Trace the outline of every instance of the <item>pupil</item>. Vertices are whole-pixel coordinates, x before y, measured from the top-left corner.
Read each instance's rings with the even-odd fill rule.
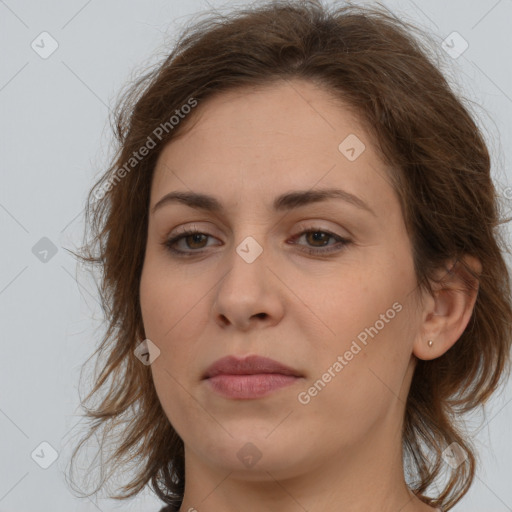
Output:
[[[326,237],[326,234],[321,232],[313,232],[312,234],[314,239],[317,241],[322,241],[321,239]]]
[[[197,243],[195,242],[200,243],[201,240],[200,239],[205,235],[199,234],[195,234],[191,235],[192,240],[192,244]]]

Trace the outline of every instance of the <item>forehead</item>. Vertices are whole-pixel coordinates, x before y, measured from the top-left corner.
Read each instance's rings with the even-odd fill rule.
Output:
[[[192,124],[183,135],[167,144],[158,158],[152,190],[166,192],[174,188],[199,190],[234,191],[243,189],[253,193],[271,190],[275,193],[294,188],[312,188],[317,184],[324,186],[342,186],[351,192],[366,196],[364,189],[374,183],[382,188],[389,181],[362,121],[353,109],[325,89],[311,82],[300,80],[286,80],[260,87],[254,87],[222,92],[200,103],[193,113]],[[353,160],[354,150],[358,153]],[[153,197],[153,204],[158,198]]]

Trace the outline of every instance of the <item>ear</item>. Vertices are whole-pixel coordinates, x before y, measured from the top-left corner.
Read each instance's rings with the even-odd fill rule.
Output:
[[[478,293],[479,281],[469,273],[460,260],[450,262],[448,268],[439,270],[435,279],[441,278],[440,282],[433,282],[433,296],[429,294],[424,302],[423,321],[419,334],[413,345],[413,354],[420,359],[431,360],[441,356],[453,346],[463,333],[471,317]],[[482,270],[480,261],[474,257],[466,255],[462,259],[479,277]],[[428,340],[432,340],[432,346],[428,345]]]

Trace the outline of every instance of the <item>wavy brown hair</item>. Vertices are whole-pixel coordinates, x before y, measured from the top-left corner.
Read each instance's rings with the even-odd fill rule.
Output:
[[[102,431],[101,448],[115,447],[102,469],[102,479],[95,492],[105,485],[104,470],[116,471],[131,464],[132,476],[112,498],[123,499],[136,495],[149,483],[162,501],[180,506],[184,491],[184,444],[169,422],[155,392],[150,369],[134,357],[134,348],[145,337],[139,300],[139,287],[146,245],[150,189],[155,163],[163,147],[190,127],[194,112],[171,128],[168,122],[175,112],[193,101],[201,102],[214,95],[237,88],[270,84],[278,80],[306,79],[320,85],[352,107],[373,137],[384,162],[390,165],[390,180],[398,195],[412,245],[418,287],[432,293],[435,272],[449,261],[457,261],[478,279],[478,293],[471,320],[458,341],[446,354],[434,360],[417,362],[405,410],[403,433],[403,456],[410,487],[425,503],[449,509],[466,494],[475,476],[476,457],[467,433],[460,425],[461,415],[485,403],[509,371],[512,316],[510,278],[503,254],[509,251],[498,227],[506,221],[501,219],[499,197],[491,179],[490,157],[486,144],[465,100],[456,96],[431,55],[422,33],[382,7],[324,6],[319,1],[274,1],[224,14],[208,12],[206,18],[186,27],[168,57],[127,87],[117,105],[113,122],[118,147],[110,166],[90,191],[87,199],[85,244],[81,247],[80,261],[102,270],[99,290],[108,328],[94,355],[99,366],[92,388],[82,403],[91,426],[73,453],[73,462],[85,442]],[[455,441],[468,453],[467,461],[453,470],[443,463],[442,451]],[[482,273],[477,275],[461,260],[466,253],[481,260]],[[154,145],[142,159],[130,160],[147,143],[150,136]],[[443,477],[443,482],[435,497],[427,497],[427,491]],[[154,132],[167,121],[167,129]]]

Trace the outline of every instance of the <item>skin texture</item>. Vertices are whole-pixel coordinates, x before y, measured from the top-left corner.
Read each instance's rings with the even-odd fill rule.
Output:
[[[307,81],[283,81],[263,88],[228,91],[202,103],[196,108],[197,122],[187,134],[169,143],[159,157],[152,185],[150,209],[169,191],[191,191],[213,195],[223,204],[223,212],[213,213],[170,202],[150,215],[140,297],[146,337],[159,347],[160,355],[151,366],[155,386],[164,411],[185,444],[186,482],[182,512],[193,508],[210,512],[328,510],[425,512],[434,510],[412,495],[405,485],[401,456],[401,423],[416,358],[431,359],[440,356],[455,343],[468,323],[476,295],[457,292],[459,275],[454,272],[452,289],[419,299],[410,243],[399,204],[374,145],[358,118],[326,91]],[[236,400],[217,395],[201,378],[208,365],[229,354],[241,356],[256,354],[275,359],[298,370],[304,377],[260,399]],[[334,187],[347,191],[365,201],[376,215],[336,198],[283,212],[272,211],[272,200],[280,194],[298,190],[317,190]],[[163,244],[180,229],[194,227],[209,237],[181,239],[174,248],[195,253],[191,258],[174,256]],[[366,146],[353,162],[337,147],[352,133]],[[264,251],[250,264],[235,249],[250,235]],[[349,361],[344,355],[363,330],[377,325],[377,331]],[[331,379],[305,404],[297,398],[313,386],[331,367]],[[250,468],[239,459],[241,448],[261,457]],[[342,246],[332,237],[301,233],[308,230],[331,232],[351,242]],[[323,248],[340,247],[324,256],[307,254],[307,248]],[[347,363],[338,371],[332,369],[339,355]]]

